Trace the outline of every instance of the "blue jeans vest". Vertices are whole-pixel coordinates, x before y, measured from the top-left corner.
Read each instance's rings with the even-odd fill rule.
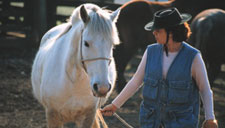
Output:
[[[199,92],[194,80],[192,79],[191,72],[191,68],[194,58],[199,51],[186,43],[182,41],[182,47],[172,63],[168,71],[166,79],[163,79],[162,72],[163,45],[159,44],[153,44],[148,46],[147,53],[147,60],[146,64],[144,81],[143,94],[143,99],[142,103],[140,107],[140,122],[141,128],[159,128],[161,125],[165,128],[198,128],[199,108]]]

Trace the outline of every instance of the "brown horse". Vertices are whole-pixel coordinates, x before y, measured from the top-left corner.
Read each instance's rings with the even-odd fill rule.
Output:
[[[145,48],[147,45],[155,42],[155,40],[151,32],[148,32],[144,30],[144,28],[145,24],[146,24],[153,19],[153,14],[157,11],[161,9],[172,7],[176,7],[183,13],[190,13],[193,17],[203,10],[207,9],[208,8],[216,8],[214,7],[225,9],[225,0],[217,0],[216,2],[213,0],[173,0],[166,2],[153,2],[142,0],[133,0],[133,1],[126,3],[119,8],[121,8],[121,12],[118,19],[117,23],[117,27],[119,32],[120,40],[123,42],[118,46],[117,46],[114,52],[114,55],[117,66],[117,73],[118,77],[117,84],[117,91],[119,92],[122,90],[126,83],[126,81],[124,77],[124,73],[126,66],[127,65],[129,61],[137,51],[137,50],[141,48]]]
[[[193,20],[191,25],[192,33],[191,37],[190,38],[190,43],[201,51],[204,60],[205,60],[207,67],[209,77],[209,81],[212,83],[213,82],[220,71],[221,66],[225,61],[225,35],[224,37],[225,29],[225,11],[221,9],[207,9],[198,14]]]
[[[189,13],[194,17],[199,13],[204,10],[212,8],[219,8],[224,10],[225,8],[225,1],[223,0],[215,0],[217,1],[213,0],[172,0],[171,2],[171,6],[176,7],[178,8],[180,12],[187,13]]]

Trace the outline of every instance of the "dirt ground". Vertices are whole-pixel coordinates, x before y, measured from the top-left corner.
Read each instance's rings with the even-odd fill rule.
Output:
[[[43,107],[35,100],[32,94],[30,76],[32,62],[33,58],[31,57],[16,57],[2,56],[1,54],[0,61],[0,128],[47,128],[46,126],[45,115]],[[214,85],[213,86],[214,95],[215,113],[219,123],[220,128],[225,128],[225,72],[221,72]],[[141,101],[141,88],[132,98],[127,101],[121,109],[119,109],[117,113],[125,120],[135,128],[139,127],[138,123],[138,119],[139,105]],[[126,128],[117,118],[113,116],[114,117],[105,117],[105,119],[110,128]],[[137,58],[131,61],[131,65],[128,68],[126,74],[128,80],[131,77],[140,59],[140,56],[135,57]],[[118,94],[114,92],[108,101],[109,103]],[[201,112],[201,122],[203,118],[203,112]],[[65,127],[70,127],[69,125]]]

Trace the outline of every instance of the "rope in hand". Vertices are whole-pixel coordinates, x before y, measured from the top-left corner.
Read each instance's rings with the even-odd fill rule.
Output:
[[[129,124],[116,113],[114,113],[113,116],[114,116],[122,123],[128,128],[135,128]],[[99,98],[99,101],[98,108],[101,108],[101,104],[100,101],[101,103],[101,98]]]

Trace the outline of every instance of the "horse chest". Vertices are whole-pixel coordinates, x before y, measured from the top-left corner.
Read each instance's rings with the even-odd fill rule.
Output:
[[[63,118],[69,121],[72,119],[80,118],[84,117],[89,113],[94,113],[96,109],[96,104],[97,100],[92,97],[74,97],[74,96],[70,98],[59,108],[58,112],[59,111]]]

